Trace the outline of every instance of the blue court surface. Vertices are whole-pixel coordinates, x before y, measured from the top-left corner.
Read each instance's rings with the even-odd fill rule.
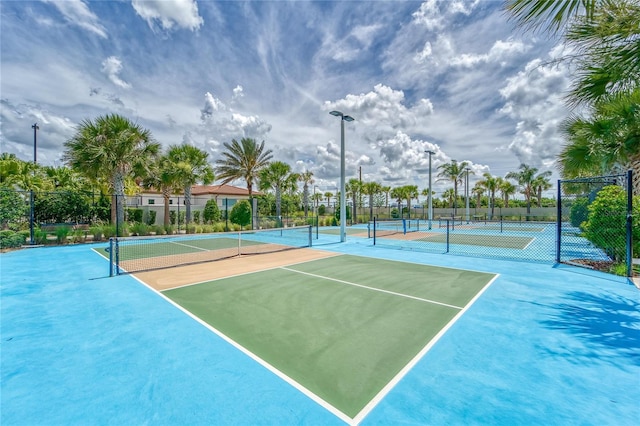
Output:
[[[395,260],[495,273],[500,275],[415,365],[359,418],[350,421],[340,418],[128,274],[109,279],[107,261],[87,245],[28,249],[0,254],[1,374],[1,425],[79,425],[114,424],[195,425],[199,424],[234,425],[273,424],[281,425],[400,424],[476,424],[519,425],[537,424],[640,425],[640,291],[621,278],[567,266],[482,259],[377,248],[351,237],[346,243],[323,243],[317,249]]]

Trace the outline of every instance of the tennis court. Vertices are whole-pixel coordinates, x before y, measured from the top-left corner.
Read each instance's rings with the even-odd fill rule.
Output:
[[[640,415],[638,378],[640,374],[640,292],[631,285],[612,276],[566,266],[407,251],[375,247],[360,238],[337,244],[335,235],[320,235],[318,247],[270,252],[108,277],[107,243],[24,250],[0,254],[1,338],[0,422],[4,425],[61,424],[324,424],[564,424],[635,425]],[[275,236],[252,239],[253,247],[284,243]],[[232,249],[220,241],[194,253]],[[127,251],[123,243],[124,263],[146,255]],[[153,259],[160,260],[166,255],[161,250]]]
[[[350,255],[341,255],[190,285],[164,291],[164,295],[304,388],[339,412],[352,419],[417,356],[425,349],[436,335],[465,309],[479,292],[485,288],[496,276],[491,274],[392,261],[385,261]]]

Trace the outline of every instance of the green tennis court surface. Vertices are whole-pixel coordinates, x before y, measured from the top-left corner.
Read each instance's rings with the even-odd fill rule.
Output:
[[[500,248],[523,249],[534,240],[532,239],[534,238],[517,236],[487,235],[468,234],[456,233],[449,233],[449,242],[452,244],[460,244],[493,247]],[[441,243],[446,243],[448,237],[444,234],[439,234],[426,237],[419,238],[412,241],[417,241]]]
[[[537,233],[542,232],[546,229],[542,227],[532,227],[524,225],[520,226],[516,225],[504,225],[501,227],[498,225],[490,225],[474,224],[473,226],[483,230],[497,230],[504,231],[527,232],[535,232]]]
[[[494,278],[492,274],[345,255],[164,291],[166,296],[352,419]]]

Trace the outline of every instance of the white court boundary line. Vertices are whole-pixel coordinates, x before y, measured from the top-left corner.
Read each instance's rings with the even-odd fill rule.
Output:
[[[464,308],[428,299],[421,298],[405,294],[367,286],[338,279],[333,278],[291,269],[287,267],[279,267],[281,269],[326,280],[333,281],[348,285],[366,289],[369,290],[383,293],[406,298],[443,306],[453,308],[458,310],[462,310]]]
[[[453,308],[459,311],[423,348],[420,352],[401,369],[364,407],[353,419],[311,391],[301,384],[255,354],[222,332],[204,321],[166,296],[162,292],[151,287],[134,275],[131,276],[137,281],[157,294],[191,318],[208,329],[228,343],[289,384],[322,407],[350,426],[357,426],[415,366],[429,351],[464,314],[500,275],[496,274],[464,307],[460,307],[417,297],[366,286],[341,280],[300,271],[280,266],[257,271],[239,274],[231,277],[236,277],[269,270],[280,269],[354,286],[370,290]],[[396,261],[402,263],[408,263],[430,267],[477,272],[477,271],[411,262]],[[325,259],[325,258],[309,260],[289,265],[293,266]],[[226,279],[230,276],[202,282],[204,283]],[[347,254],[341,253],[327,258],[342,256]],[[190,284],[181,287],[186,287],[194,284]],[[365,257],[355,255],[348,256]]]

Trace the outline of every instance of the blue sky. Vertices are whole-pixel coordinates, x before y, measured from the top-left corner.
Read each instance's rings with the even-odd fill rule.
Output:
[[[332,191],[339,185],[340,123],[328,113],[335,108],[357,119],[346,125],[347,177],[375,180],[391,187],[413,183],[422,189],[427,186],[428,158],[424,150],[434,150],[433,168],[452,159],[472,163],[471,185],[486,171],[497,177],[517,169],[521,162],[557,174],[553,164],[563,142],[556,127],[568,114],[561,95],[569,83],[570,69],[550,62],[562,52],[563,45],[544,34],[524,33],[516,29],[502,9],[502,1],[467,0],[411,2],[385,1],[197,1],[193,0],[127,1],[1,1],[0,53],[1,149],[28,161],[33,158],[33,123],[38,122],[38,163],[60,165],[63,145],[80,122],[108,113],[120,113],[148,128],[163,146],[188,142],[208,152],[213,163],[220,157],[222,143],[248,136],[265,141],[277,160],[288,162],[295,171],[312,170],[319,190]],[[434,187],[438,194],[451,185],[440,181]]]

